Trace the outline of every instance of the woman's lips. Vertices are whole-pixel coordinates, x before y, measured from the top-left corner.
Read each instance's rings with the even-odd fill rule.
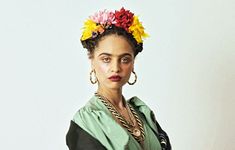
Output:
[[[109,77],[110,80],[114,82],[117,82],[121,80],[121,77],[119,76],[113,76]]]

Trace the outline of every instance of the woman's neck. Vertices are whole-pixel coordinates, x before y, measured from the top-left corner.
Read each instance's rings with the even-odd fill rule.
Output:
[[[122,93],[122,89],[114,89],[116,90],[111,89],[107,89],[99,87],[97,91],[98,94],[105,97],[106,98],[118,109],[121,110],[125,108],[125,104],[123,103],[125,103],[123,99]]]

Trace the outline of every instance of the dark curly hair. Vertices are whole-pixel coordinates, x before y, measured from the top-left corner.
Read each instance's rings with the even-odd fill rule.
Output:
[[[122,36],[127,39],[127,40],[131,45],[133,47],[134,53],[134,57],[136,57],[138,53],[142,51],[143,49],[143,43],[139,43],[138,45],[137,41],[134,38],[132,34],[127,32],[127,31],[122,28],[112,25],[112,26],[105,30],[102,34],[98,34],[95,38],[90,38],[86,40],[82,41],[81,39],[81,42],[84,48],[87,49],[89,58],[92,58],[95,47],[97,46],[100,40],[104,37],[108,35],[110,35],[114,34]]]

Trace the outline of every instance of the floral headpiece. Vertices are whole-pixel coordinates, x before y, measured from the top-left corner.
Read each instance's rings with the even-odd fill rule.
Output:
[[[143,38],[149,37],[148,36],[148,34],[144,32],[144,28],[138,18],[138,17],[128,10],[126,10],[122,7],[119,11],[115,10],[115,12],[105,10],[97,12],[92,16],[91,16],[85,21],[82,34],[81,41],[94,38],[103,33],[106,29],[111,28],[112,28],[113,24],[114,26],[122,28],[129,33],[131,33],[138,44],[143,42]]]

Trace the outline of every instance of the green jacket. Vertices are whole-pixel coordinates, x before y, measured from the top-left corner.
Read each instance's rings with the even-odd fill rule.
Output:
[[[71,145],[85,145],[81,142],[86,142],[89,146],[96,145],[94,149],[98,149],[97,142],[103,149],[114,150],[122,150],[126,149],[135,150],[140,150],[142,149],[138,143],[131,135],[131,134],[122,127],[113,119],[112,115],[109,111],[97,97],[93,96],[83,108],[82,108],[75,114],[71,123],[70,129],[67,135],[67,144],[71,150],[83,150],[79,149],[71,148]],[[130,103],[137,112],[141,118],[144,124],[145,138],[144,149],[149,150],[170,150],[171,148],[169,139],[167,135],[161,128],[157,122],[155,118],[153,113],[147,105],[137,97],[133,97],[126,102]],[[94,141],[87,141],[86,136],[81,136],[80,133],[82,132],[86,133],[87,136]],[[79,135],[79,140],[77,139],[76,135]],[[73,138],[71,138],[71,134],[73,134]],[[87,146],[85,149],[88,150]],[[74,130],[74,132],[71,131]]]

